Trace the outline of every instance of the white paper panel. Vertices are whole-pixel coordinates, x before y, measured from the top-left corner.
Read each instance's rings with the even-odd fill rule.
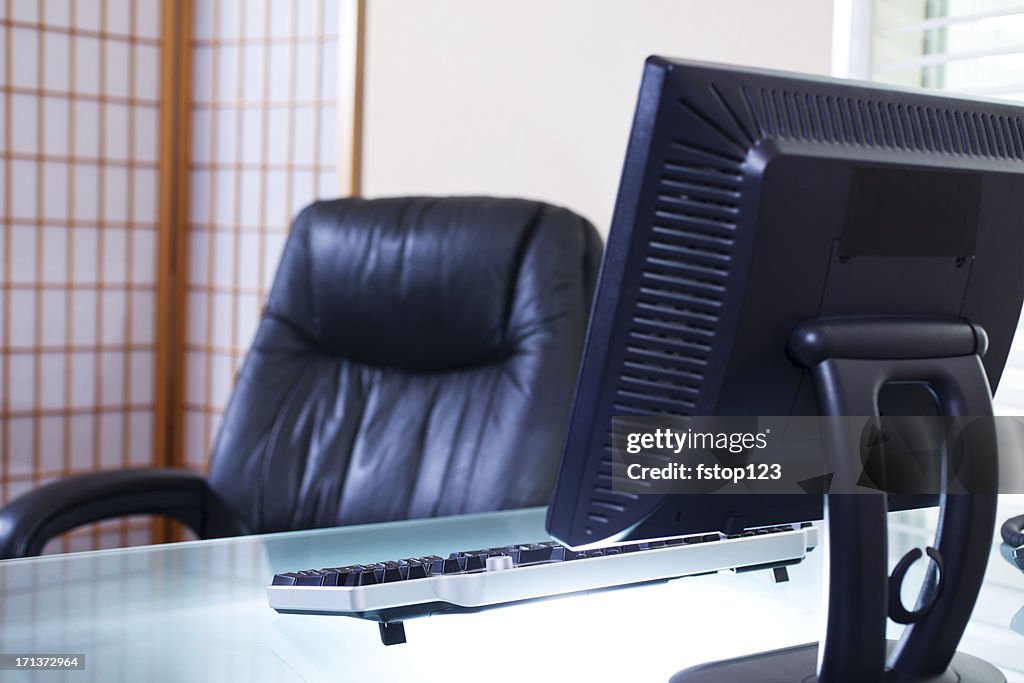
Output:
[[[101,5],[102,0],[76,0],[75,5],[75,21],[77,27],[86,30],[97,31],[101,29],[101,16],[102,12]]]
[[[52,472],[60,471],[63,467],[64,461],[62,455],[66,424],[65,419],[61,416],[46,416],[39,419],[40,427],[39,431],[41,460],[40,458],[41,471]],[[61,358],[62,361],[67,359]]]
[[[12,64],[11,71],[11,85],[16,87],[34,89],[39,86],[38,44],[40,35],[35,31],[23,28],[13,28],[10,33],[11,39]]]
[[[71,0],[45,0],[44,7],[44,20],[45,24],[57,27],[66,27],[70,26],[71,16]]]
[[[9,396],[9,406],[11,411],[27,411],[33,408],[35,397],[34,377],[37,360],[36,356],[30,354],[12,353],[10,357]],[[11,468],[22,467],[28,467],[27,463],[32,460],[18,454],[31,454],[33,450],[24,448],[16,448],[12,446],[9,452],[10,456],[8,463]]]
[[[36,345],[36,324],[37,313],[36,302],[37,292],[26,289],[17,289],[9,292],[10,312],[10,321],[9,338],[11,346],[22,349]],[[17,376],[15,370],[12,369],[11,389],[15,391],[26,390],[26,382]],[[27,381],[30,386],[35,382],[30,372]],[[22,360],[26,360],[25,356],[16,356]],[[12,361],[12,366],[17,365]]]
[[[67,162],[49,162],[42,164],[42,185],[40,189],[42,212],[42,216],[44,220],[63,222],[67,219],[68,215],[67,197],[68,193],[67,177],[69,168]]]
[[[43,253],[47,256],[42,262],[42,280],[47,283],[58,283],[62,284],[67,281],[67,260],[68,256],[67,243],[67,237],[68,229],[61,227],[43,227],[42,232],[42,241]]]
[[[135,291],[130,294],[132,310],[131,328],[129,332],[129,340],[131,344],[143,347],[148,347],[155,344],[155,323],[154,314],[156,306],[156,300],[155,293],[151,291]],[[133,371],[132,376],[132,403],[147,401],[152,398],[153,386],[142,383],[143,376]],[[146,356],[150,355],[147,351]],[[152,373],[152,367],[149,372]]]
[[[69,76],[68,65],[70,45],[70,40],[67,35],[58,33],[45,33],[43,40],[45,54],[44,65],[44,78],[43,82],[44,88],[51,91],[66,92],[69,88]]]
[[[154,456],[152,451],[153,439],[153,415],[147,412],[135,412],[130,415],[130,424],[129,449],[131,465],[141,467],[151,464]],[[148,356],[144,356],[139,364],[140,369],[153,368],[153,359]],[[150,542],[148,534],[140,537],[133,535],[131,545]]]
[[[101,45],[98,39],[87,37],[77,37],[75,41],[75,79],[72,85],[73,90],[80,93],[94,95],[99,94],[100,76],[100,51]],[[82,7],[80,3],[79,8],[80,15]]]
[[[135,0],[106,0],[106,30],[112,33],[124,35],[132,35],[131,18],[132,10],[131,6]]]
[[[131,218],[138,229],[154,227],[158,218],[157,211],[159,191],[157,170],[153,168],[140,168],[134,171],[134,186],[133,190],[134,198]],[[151,271],[151,275],[155,273],[155,269]]]
[[[159,98],[160,72],[160,51],[158,47],[150,45],[137,45],[135,51],[135,76],[136,98],[156,103]]]
[[[158,39],[160,36],[161,14],[160,0],[134,0],[136,11],[136,35],[146,38],[153,39]]]
[[[75,346],[84,347],[90,347],[95,345],[98,339],[96,322],[97,312],[97,297],[95,291],[86,289],[73,290],[70,295],[72,315],[72,341]],[[75,372],[76,379],[83,373]],[[79,403],[79,407],[86,405]],[[85,372],[92,373],[91,369]]]
[[[43,153],[49,156],[59,156],[64,157],[68,156],[69,150],[68,144],[69,134],[68,126],[70,101],[63,97],[45,97],[43,101]],[[64,196],[60,195],[54,199]]]
[[[43,290],[42,295],[41,310],[42,320],[41,335],[42,333],[41,344],[47,347],[58,347],[66,345],[69,340],[67,332],[66,318],[69,301],[65,292],[61,290]],[[60,354],[47,354],[62,361],[65,357]]]
[[[31,95],[13,94],[11,98],[11,125],[14,130],[18,131],[18,135],[12,135],[11,148],[14,152],[31,153],[36,152],[38,119],[40,106],[39,99]]]

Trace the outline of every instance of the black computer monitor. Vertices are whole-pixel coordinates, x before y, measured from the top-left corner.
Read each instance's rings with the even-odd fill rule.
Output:
[[[585,345],[558,482],[548,511],[548,532],[572,546],[614,538],[650,538],[821,518],[821,496],[635,496],[611,491],[611,417],[643,415],[817,415],[812,378],[786,354],[790,334],[804,321],[836,316],[922,316],[968,320],[987,331],[990,346],[982,361],[993,392],[1003,371],[1024,295],[1024,131],[1020,107],[835,80],[733,67],[705,65],[652,57],[647,61]],[[897,498],[893,507],[910,507],[923,499]]]
[[[863,83],[651,57],[647,60],[587,336],[561,466],[547,520],[549,533],[571,546],[611,539],[632,540],[784,523],[822,518],[821,495],[637,495],[616,490],[612,480],[612,416],[778,416],[819,414],[823,400],[812,371],[792,357],[793,332],[808,321],[872,319],[951,321],[988,334],[982,369],[993,391],[999,382],[1020,312],[1024,286],[1024,123],[1020,107]],[[887,399],[893,414],[916,414],[914,400],[895,390]],[[894,497],[889,507],[913,507],[935,498]]]

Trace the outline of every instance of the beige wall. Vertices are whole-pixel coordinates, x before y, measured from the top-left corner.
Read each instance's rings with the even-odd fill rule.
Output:
[[[364,195],[488,193],[536,198],[567,206],[589,217],[603,233],[607,232],[644,57],[651,53],[828,74],[830,64],[832,3],[824,0],[524,0],[513,2],[470,0],[366,0],[363,190]]]

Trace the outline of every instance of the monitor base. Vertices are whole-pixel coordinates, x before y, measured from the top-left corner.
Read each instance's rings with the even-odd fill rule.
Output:
[[[806,644],[693,667],[678,672],[670,679],[670,683],[733,683],[739,681],[754,683],[815,683],[818,679],[816,674],[818,647],[817,643]],[[947,670],[940,675],[912,678],[888,670],[884,678],[885,683],[1006,683],[1006,678],[1000,671],[986,661],[965,653],[957,652]],[[891,640],[887,642],[889,651],[897,644]]]

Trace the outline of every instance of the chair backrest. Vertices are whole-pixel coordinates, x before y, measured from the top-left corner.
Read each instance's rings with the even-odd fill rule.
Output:
[[[545,505],[557,470],[601,248],[600,239],[590,222],[565,209],[522,199],[434,198],[347,199],[314,203],[296,217],[252,347],[241,369],[212,451],[209,480],[215,506],[232,514],[250,532],[257,533]],[[217,519],[208,524],[216,534]]]

